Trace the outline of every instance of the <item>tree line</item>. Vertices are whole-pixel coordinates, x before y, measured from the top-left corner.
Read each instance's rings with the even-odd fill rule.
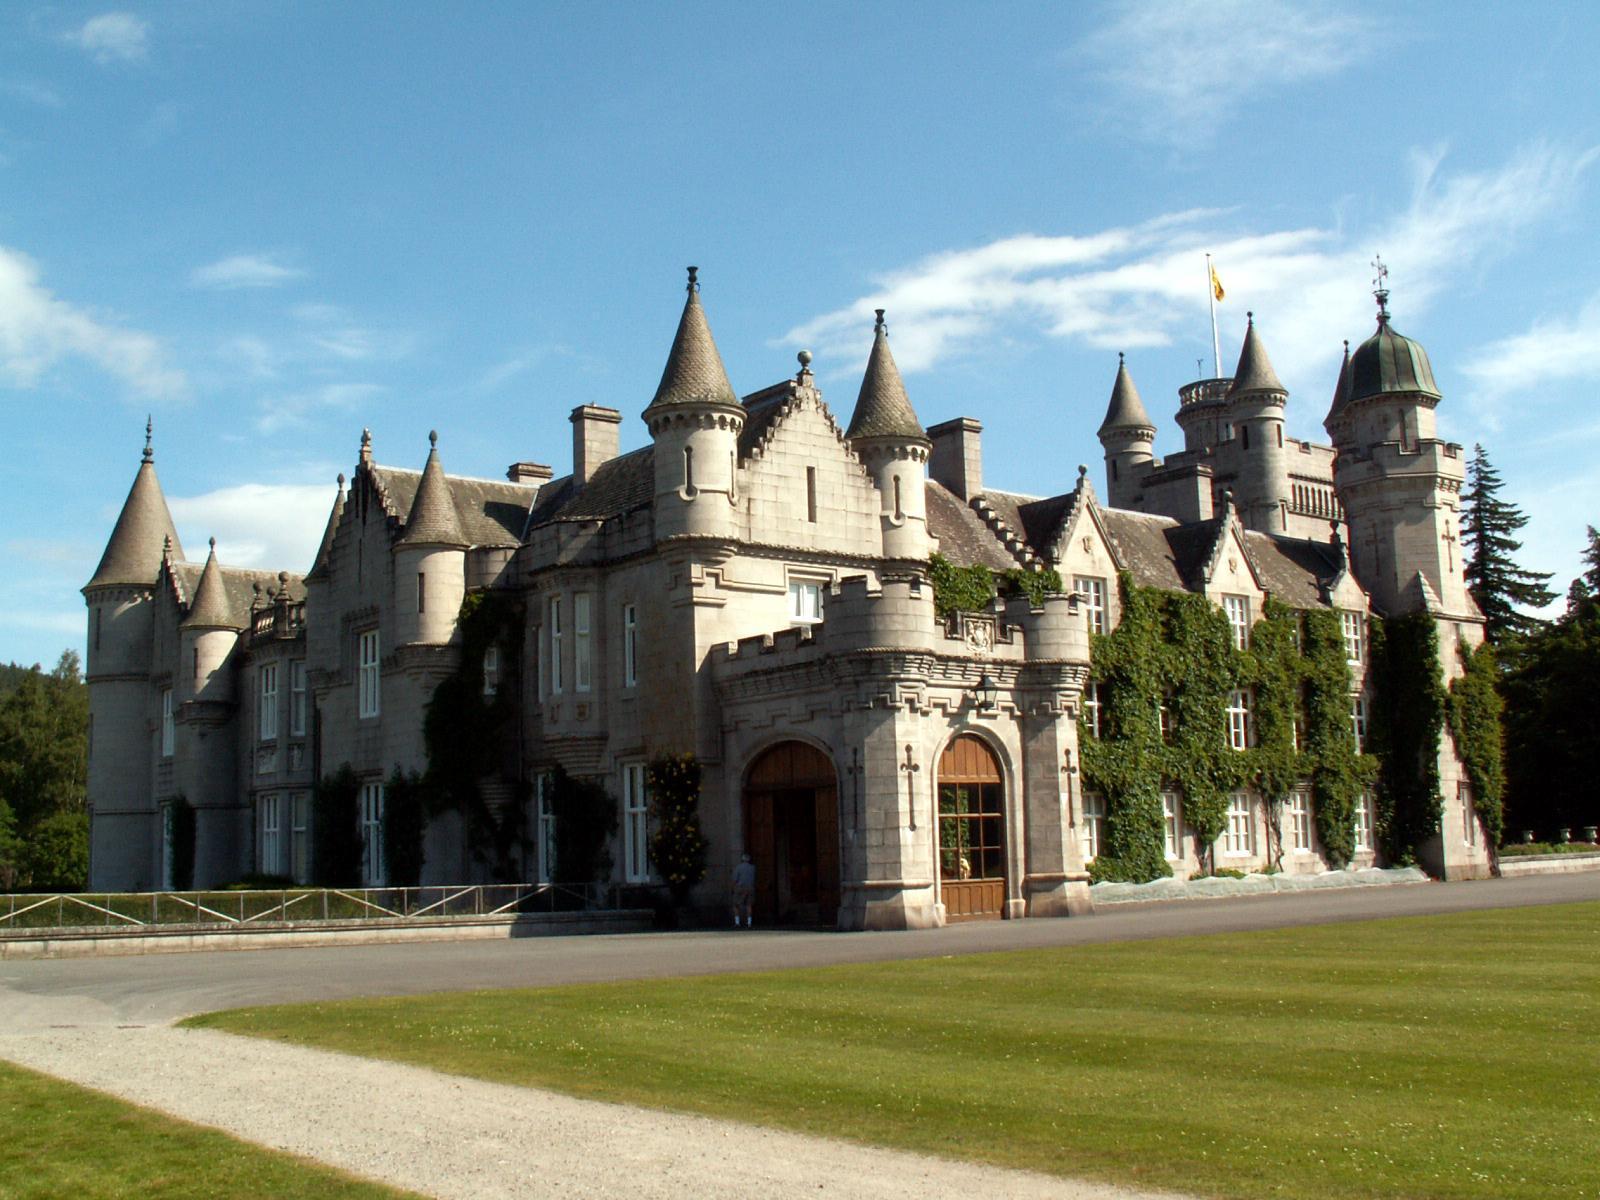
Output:
[[[77,653],[68,649],[52,670],[13,664],[0,666],[0,890],[78,890],[88,885],[88,822],[86,792],[89,714],[88,697]]]

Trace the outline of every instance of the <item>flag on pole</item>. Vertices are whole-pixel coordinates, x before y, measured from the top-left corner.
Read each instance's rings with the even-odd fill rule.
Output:
[[[1214,295],[1216,301],[1223,301],[1225,298],[1225,292],[1223,287],[1213,265],[1209,265],[1210,280]]]

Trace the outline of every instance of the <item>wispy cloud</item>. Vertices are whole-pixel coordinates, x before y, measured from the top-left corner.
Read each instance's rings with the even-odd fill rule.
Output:
[[[21,79],[10,79],[0,83],[0,91],[17,99],[42,107],[59,107],[62,102],[60,94],[50,87],[31,80]]]
[[[96,318],[80,308],[55,297],[41,282],[37,266],[21,253],[0,246],[0,373],[16,386],[33,387],[51,366],[67,358],[85,358],[123,381],[142,397],[157,399],[181,396],[187,387],[183,373],[169,364],[162,344],[149,334],[117,327]]]
[[[1143,223],[1078,235],[1019,235],[969,249],[941,252],[881,276],[865,296],[789,330],[782,342],[810,346],[856,370],[868,351],[873,308],[887,308],[898,364],[910,373],[955,356],[981,356],[1009,343],[1055,337],[1107,350],[1170,345],[1206,320],[1203,253],[1213,252],[1229,295],[1222,314],[1231,333],[1225,345],[1237,346],[1246,307],[1256,309],[1273,360],[1290,388],[1330,389],[1329,363],[1336,360],[1338,331],[1358,332],[1371,326],[1370,259],[1379,250],[1396,268],[1391,282],[1402,317],[1422,311],[1433,296],[1512,244],[1515,234],[1569,201],[1596,154],[1536,144],[1492,171],[1446,175],[1439,154],[1420,156],[1413,162],[1414,184],[1406,209],[1364,230],[1333,225],[1251,230],[1237,211],[1180,211]]]
[[[1519,405],[1536,402],[1545,384],[1575,380],[1600,381],[1600,293],[1596,293],[1578,312],[1566,317],[1546,317],[1535,321],[1527,331],[1486,345],[1466,362],[1463,370],[1489,402],[1515,397]]]
[[[365,382],[341,382],[326,384],[304,390],[268,396],[261,401],[255,427],[259,433],[268,434],[305,425],[313,415],[329,412],[349,413],[357,411],[387,392],[387,388],[377,384]]]
[[[194,269],[190,275],[190,284],[197,287],[224,290],[267,288],[277,287],[304,277],[305,270],[287,265],[271,254],[236,254]]]
[[[1278,0],[1177,0],[1156,4],[1141,0],[1119,0],[1109,7],[1109,19],[1076,47],[1069,59],[1085,68],[1104,90],[1106,114],[1116,120],[1131,120],[1137,132],[1154,141],[1179,143],[1207,140],[1235,111],[1266,91],[1338,74],[1366,49],[1369,21],[1329,4]]]
[[[332,481],[325,483],[291,484],[249,484],[220,489],[190,497],[173,497],[168,502],[181,539],[192,558],[202,553],[209,537],[217,537],[218,558],[226,564],[243,567],[303,571],[309,570],[336,493]]]
[[[412,339],[404,332],[374,328],[359,321],[341,306],[325,303],[309,303],[294,307],[289,313],[299,324],[302,336],[316,349],[337,359],[348,361],[399,357],[410,352]]]
[[[99,63],[140,61],[146,57],[148,49],[148,23],[135,15],[124,12],[108,12],[88,19],[83,25],[65,35],[65,40],[88,53]]]

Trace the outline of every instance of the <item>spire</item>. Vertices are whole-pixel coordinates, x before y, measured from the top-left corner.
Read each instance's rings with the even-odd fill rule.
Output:
[[[404,531],[397,544],[406,546],[431,545],[464,548],[469,544],[464,535],[450,486],[438,457],[436,431],[429,431],[430,450]]]
[[[1347,338],[1344,342],[1344,356],[1333,399],[1328,413],[1324,421],[1325,428],[1332,422],[1350,402],[1351,390],[1351,359],[1349,342]]]
[[[1124,354],[1119,352],[1119,365],[1105,419],[1097,433],[1102,437],[1112,431],[1122,429],[1148,429],[1154,435],[1154,427],[1126,367]]]
[[[341,472],[337,477],[337,494],[322,538],[311,568],[307,576],[307,580],[319,578],[326,574],[338,528],[344,511],[346,500],[345,488],[346,478]]]
[[[1274,392],[1286,395],[1287,391],[1279,379],[1254,328],[1252,312],[1247,314],[1248,319],[1247,330],[1229,396],[1253,392]]]
[[[867,437],[891,437],[927,441],[927,435],[918,420],[907,396],[901,377],[889,346],[884,310],[877,309],[874,340],[853,415],[846,435],[848,439]]]
[[[160,568],[165,542],[169,539],[177,557],[182,558],[182,551],[173,522],[156,474],[151,443],[152,423],[147,419],[145,448],[134,480],[97,569],[85,589],[101,586],[124,585],[148,586],[153,583]]]
[[[243,624],[230,614],[225,583],[215,550],[215,537],[210,539],[210,551],[199,581],[189,613],[180,625],[181,629],[243,629]]]
[[[730,384],[699,299],[698,268],[691,266],[688,270],[688,295],[670,353],[655,395],[646,411],[647,415],[664,407],[688,404],[713,404],[739,406],[739,400]]]

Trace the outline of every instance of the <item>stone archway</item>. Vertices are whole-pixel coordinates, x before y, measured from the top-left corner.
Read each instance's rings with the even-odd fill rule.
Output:
[[[820,750],[802,741],[786,741],[770,747],[757,757],[746,772],[743,797],[745,844],[757,868],[756,919],[764,924],[834,925],[840,898],[839,823],[837,777],[830,759]]]
[[[964,734],[953,739],[940,757],[937,780],[940,891],[948,922],[999,918],[1003,914],[1006,897],[1005,784],[999,761],[990,747],[976,735]]]

